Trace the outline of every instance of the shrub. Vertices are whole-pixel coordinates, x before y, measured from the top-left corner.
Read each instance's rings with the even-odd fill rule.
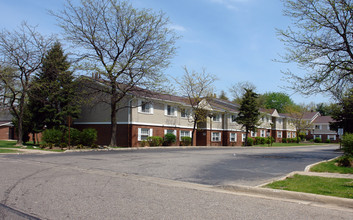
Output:
[[[191,137],[181,137],[181,145],[184,146],[190,146],[191,144]]]
[[[74,128],[70,128],[70,145],[75,146],[81,143],[81,131],[78,131],[80,130]],[[69,135],[68,131],[66,131],[65,136],[65,141],[68,145],[68,139]]]
[[[287,143],[287,138],[282,138],[282,143]]]
[[[353,153],[353,134],[349,133],[347,133],[343,135],[342,142],[342,148],[344,152],[345,155],[351,155],[352,157]]]
[[[326,142],[327,143],[331,143],[331,140],[330,139],[326,139],[325,143]]]
[[[60,146],[60,144],[62,141],[63,136],[63,132],[59,130],[55,129],[48,129],[43,132],[43,136],[42,138],[45,143],[47,143],[52,144],[56,146]]]
[[[276,140],[272,137],[269,137],[265,138],[265,144],[268,144],[276,142],[274,141]],[[271,140],[272,140],[272,141],[271,142]]]
[[[338,166],[345,167],[351,167],[353,162],[353,159],[349,156],[347,155],[345,155],[337,159]]]
[[[322,139],[318,137],[317,136],[314,140],[315,143],[321,143],[322,141]]]
[[[161,146],[163,142],[163,138],[158,136],[150,136],[152,137],[148,137],[147,140],[149,144],[149,146]]]
[[[91,147],[97,139],[97,133],[96,129],[90,128],[86,128],[88,129],[83,129],[82,133],[81,131],[80,139],[81,141],[79,142],[85,146],[87,146]]]
[[[249,137],[247,139],[247,146],[253,146],[254,142],[254,139]]]
[[[255,137],[255,143],[253,144],[257,145],[261,145],[265,144],[265,138],[263,137]]]
[[[306,138],[306,134],[302,132],[300,134],[299,132],[299,137],[302,141],[303,140]]]
[[[310,139],[309,142],[314,142],[314,140],[312,139]]]
[[[142,140],[140,143],[141,148],[142,147],[144,147],[148,146],[148,141],[146,140]]]
[[[176,137],[175,135],[171,133],[167,133],[166,135],[165,133],[164,140],[164,144],[167,145],[171,145],[171,144],[176,142]]]

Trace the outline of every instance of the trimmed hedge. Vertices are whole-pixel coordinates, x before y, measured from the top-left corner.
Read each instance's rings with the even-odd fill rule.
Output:
[[[342,148],[344,152],[344,154],[349,156],[353,156],[353,134],[349,133],[347,133],[343,135],[342,142]]]
[[[181,137],[181,146],[190,146],[191,144],[191,137]]]
[[[147,140],[149,144],[149,146],[153,147],[154,146],[161,146],[163,143],[163,138],[159,136],[150,136],[152,137],[148,137]]]

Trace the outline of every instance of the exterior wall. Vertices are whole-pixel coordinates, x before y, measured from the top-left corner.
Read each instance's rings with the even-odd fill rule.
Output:
[[[153,113],[147,113],[139,112],[138,101],[138,99],[134,99],[132,102],[133,109],[132,107],[131,112],[131,122],[134,124],[142,124],[154,126],[180,127],[187,128],[191,128],[193,127],[193,123],[187,118],[183,118],[181,117],[180,106],[176,105],[177,104],[158,102],[152,102],[153,108]],[[176,112],[176,116],[172,115],[174,116],[165,115],[165,106],[168,104],[176,108],[177,114]]]
[[[1,128],[0,126],[0,140],[8,140],[10,136],[9,137],[10,133],[10,127],[6,126],[2,126]]]

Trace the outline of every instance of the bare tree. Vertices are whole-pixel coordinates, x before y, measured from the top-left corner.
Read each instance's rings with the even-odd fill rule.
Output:
[[[117,141],[116,137],[117,127],[117,113],[121,108],[126,107],[121,104],[124,97],[131,91],[139,87],[146,89],[152,89],[161,83],[164,78],[161,70],[166,68],[175,52],[174,44],[177,38],[175,34],[169,27],[169,20],[162,12],[155,13],[148,9],[135,9],[127,1],[109,0],[81,0],[79,6],[75,6],[70,0],[68,0],[63,10],[58,13],[51,12],[57,19],[64,32],[67,39],[73,43],[73,47],[78,49],[77,55],[81,60],[81,66],[83,70],[90,71],[99,76],[92,79],[93,81],[98,81],[102,86],[93,86],[92,88],[98,88],[100,93],[104,93],[106,103],[110,105],[111,113],[111,137],[110,146],[116,146]]]
[[[184,75],[179,79],[175,79],[178,85],[179,85],[179,89],[181,94],[187,97],[189,103],[190,103],[192,110],[192,114],[189,120],[193,123],[192,140],[192,146],[194,142],[194,134],[196,130],[198,123],[206,122],[207,116],[207,109],[205,109],[207,102],[204,102],[213,94],[214,88],[213,84],[217,77],[207,72],[203,68],[202,72],[198,72],[194,71],[190,72],[185,66],[184,68]]]
[[[31,83],[31,79],[36,71],[40,68],[42,59],[53,40],[53,37],[46,38],[39,34],[34,27],[30,26],[23,22],[18,30],[12,32],[5,30],[0,32],[0,79],[2,86],[1,92],[2,98],[2,103],[10,108],[18,121],[18,127],[17,134],[18,136],[17,145],[22,145],[22,126],[24,110],[26,99]]]
[[[233,101],[239,104],[240,104],[241,101],[246,92],[246,90],[250,90],[254,91],[256,90],[256,86],[252,83],[248,81],[241,81],[243,82],[238,82],[233,85],[232,86],[229,90],[233,97]]]
[[[287,112],[286,115],[287,115],[292,119],[290,119],[292,122],[296,129],[297,144],[298,142],[299,144],[299,134],[304,131],[311,128],[312,124],[313,121],[306,117],[309,112],[310,114],[310,106],[306,106],[305,104],[301,104],[299,105],[291,105],[286,107],[285,110]]]
[[[335,97],[340,98],[345,90],[352,87],[353,83],[353,4],[353,0],[342,0],[338,1],[328,0],[283,0],[286,9],[284,13],[293,20],[293,25],[286,30],[278,30],[279,35],[287,47],[288,53],[284,55],[282,61],[287,62],[295,62],[301,67],[302,73],[295,73],[289,70],[285,72],[286,77],[291,84],[290,88],[305,95],[310,95],[317,92],[330,92]]]

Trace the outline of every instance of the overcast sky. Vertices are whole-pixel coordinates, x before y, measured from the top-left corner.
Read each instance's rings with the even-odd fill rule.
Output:
[[[295,103],[330,102],[329,96],[321,94],[309,97],[303,97],[281,87],[286,85],[281,70],[289,69],[299,71],[294,64],[285,64],[272,61],[280,58],[279,54],[285,54],[283,43],[279,40],[276,34],[276,28],[286,28],[290,23],[290,19],[282,15],[283,3],[279,0],[130,0],[134,7],[151,8],[157,11],[163,10],[169,17],[176,32],[183,37],[177,43],[177,53],[170,66],[164,73],[176,77],[183,74],[183,65],[191,70],[200,71],[204,68],[210,73],[217,75],[218,79],[215,83],[218,93],[222,90],[228,93],[229,88],[234,84],[241,81],[248,81],[255,84],[259,93],[272,92],[284,92],[291,96]],[[60,10],[66,0],[0,0],[0,29],[12,30],[18,27],[22,21],[26,21],[31,25],[38,25],[38,30],[44,34],[60,34],[60,30],[56,25],[55,19],[46,10]]]

